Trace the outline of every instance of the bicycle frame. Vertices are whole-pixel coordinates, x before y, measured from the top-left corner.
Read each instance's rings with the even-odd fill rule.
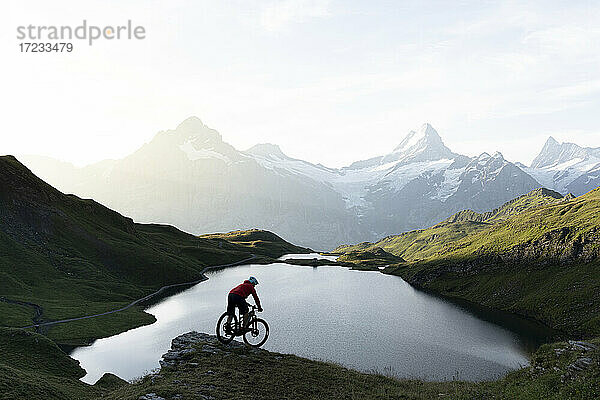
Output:
[[[237,311],[237,318],[235,319],[234,336],[243,336],[245,332],[242,329],[243,319],[243,315],[238,308]],[[254,306],[256,305],[249,304],[250,308],[248,312],[248,329],[253,326],[255,328],[257,318],[256,315],[256,311],[255,311],[258,307]]]
[[[243,316],[238,312],[231,315],[226,312],[222,314],[217,323],[217,336],[222,343],[227,344],[231,342],[236,336],[243,336],[243,340],[245,344],[255,347],[259,347],[263,345],[268,338],[269,334],[269,327],[267,322],[257,316],[255,311],[259,308],[254,305],[250,305],[251,308],[248,313],[247,329],[243,329]],[[231,318],[235,320],[230,322],[227,326],[226,319]]]

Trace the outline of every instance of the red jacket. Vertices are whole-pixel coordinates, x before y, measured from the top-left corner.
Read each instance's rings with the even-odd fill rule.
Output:
[[[246,299],[251,293],[257,305],[261,309],[260,301],[258,297],[254,286],[246,279],[243,283],[237,286],[230,291],[230,293],[236,294]]]

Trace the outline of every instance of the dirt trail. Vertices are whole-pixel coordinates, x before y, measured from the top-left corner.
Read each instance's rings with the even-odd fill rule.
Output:
[[[232,263],[205,267],[201,272],[201,278],[194,281],[176,284],[168,285],[162,287],[156,291],[142,298],[136,300],[121,308],[101,313],[53,321],[43,322],[43,308],[40,306],[33,303],[26,302],[15,300],[11,300],[0,296],[0,300],[8,303],[34,307],[36,311],[33,320],[33,324],[20,328],[22,329],[35,328],[37,332],[43,327],[64,323],[97,317],[111,314],[123,311],[148,300],[160,294],[168,289],[184,286],[191,286],[209,279],[204,275],[208,270],[217,269],[234,266],[246,263],[256,258],[256,254],[252,254],[249,258]]]

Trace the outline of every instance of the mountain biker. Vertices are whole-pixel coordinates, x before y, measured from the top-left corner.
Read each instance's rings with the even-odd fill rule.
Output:
[[[249,321],[247,316],[249,311],[248,304],[245,300],[251,293],[253,297],[260,313],[263,310],[254,286],[258,285],[258,281],[255,277],[251,276],[241,284],[231,290],[228,295],[227,313],[228,315],[227,320],[226,329],[231,329],[231,321],[235,313],[236,306],[240,310],[240,314],[243,315],[243,328],[246,329]]]

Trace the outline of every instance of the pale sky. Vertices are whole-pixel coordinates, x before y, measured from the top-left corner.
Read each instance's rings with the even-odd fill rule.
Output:
[[[224,140],[241,150],[262,142],[278,143],[288,155],[335,167],[391,151],[409,130],[431,122],[451,150],[468,155],[499,150],[510,160],[529,163],[549,136],[587,146],[600,147],[600,1],[505,1],[338,1],[300,0],[266,1],[18,1],[2,1],[0,19],[2,113],[0,154],[43,154],[81,165],[107,158],[125,157],[162,130],[171,129],[188,116],[195,115],[222,134]],[[74,41],[74,52],[59,54],[20,54],[16,31],[18,25],[80,25],[83,19],[94,25],[121,25],[130,19],[147,30],[143,41],[99,41],[89,47],[85,41]]]

